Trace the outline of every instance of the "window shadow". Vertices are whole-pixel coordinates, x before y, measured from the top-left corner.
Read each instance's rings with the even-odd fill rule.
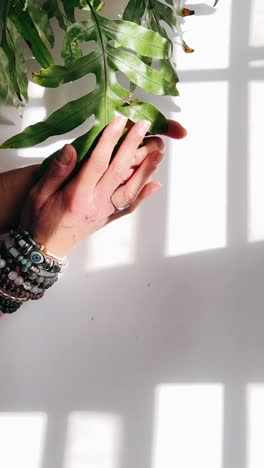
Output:
[[[0,356],[1,390],[0,411],[42,410],[48,413],[48,431],[42,468],[64,468],[65,448],[69,414],[73,411],[103,412],[119,415],[123,422],[123,441],[119,464],[110,468],[153,468],[153,437],[155,429],[155,388],[162,383],[222,383],[224,387],[224,412],[222,468],[246,468],[248,433],[246,387],[249,382],[264,382],[262,357],[264,352],[263,335],[263,306],[264,242],[248,244],[248,84],[250,80],[264,80],[263,69],[248,69],[250,60],[263,59],[263,48],[255,49],[248,46],[250,10],[250,3],[233,0],[230,48],[230,65],[229,69],[185,71],[180,74],[182,82],[228,81],[230,88],[229,93],[227,183],[227,247],[172,257],[164,257],[166,214],[168,198],[165,188],[158,201],[149,202],[139,214],[136,257],[133,265],[106,269],[84,274],[85,264],[82,245],[73,253],[70,272],[54,290],[49,291],[41,306],[41,313],[36,313],[35,305],[31,304],[15,317],[1,323]],[[168,166],[164,163],[160,176],[165,187],[168,182]]]

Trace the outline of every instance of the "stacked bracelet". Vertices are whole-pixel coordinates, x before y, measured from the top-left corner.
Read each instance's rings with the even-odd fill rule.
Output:
[[[5,313],[13,313],[25,302],[29,300],[37,300],[42,298],[46,289],[50,288],[59,278],[67,264],[67,258],[61,259],[50,256],[43,245],[36,243],[30,233],[20,228],[11,229],[9,233],[0,243],[0,310]]]

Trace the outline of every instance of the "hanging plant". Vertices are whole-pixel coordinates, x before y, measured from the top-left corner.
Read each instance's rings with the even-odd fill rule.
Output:
[[[182,30],[182,18],[195,13],[184,7],[184,0],[129,0],[123,14],[123,19],[111,20],[103,16],[101,12],[105,2],[98,0],[6,0],[2,0],[2,20],[3,26],[0,47],[0,104],[5,104],[9,92],[18,110],[28,102],[28,81],[26,63],[21,43],[26,42],[33,56],[41,66],[41,70],[33,75],[32,80],[39,85],[48,88],[55,88],[69,82],[77,81],[86,75],[95,74],[96,84],[94,90],[66,104],[51,114],[45,121],[36,123],[3,143],[0,148],[24,148],[34,146],[55,135],[61,135],[76,129],[91,116],[95,117],[94,125],[89,131],[72,142],[77,151],[79,163],[92,150],[105,126],[120,112],[134,122],[144,118],[152,123],[151,134],[163,133],[167,127],[166,117],[152,104],[133,97],[137,86],[149,94],[163,96],[177,96],[178,76],[172,59],[174,44],[170,38],[167,29],[176,33],[186,54],[194,51],[184,41]],[[64,64],[60,65],[55,64],[51,53],[56,38],[50,22],[54,17],[64,32],[61,54]],[[121,86],[117,79],[116,72],[121,72],[130,81],[127,87]],[[81,43],[96,44],[95,49],[86,54],[82,54]],[[85,10],[87,17],[84,21],[76,22],[75,16],[77,9]],[[55,153],[44,162],[46,166]]]

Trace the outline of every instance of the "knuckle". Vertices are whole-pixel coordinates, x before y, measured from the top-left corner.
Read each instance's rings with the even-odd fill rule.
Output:
[[[137,196],[138,195],[134,192],[130,190],[128,192],[127,190],[125,196],[126,202],[127,204],[131,204],[136,200]]]
[[[28,197],[31,202],[34,202],[37,197],[38,191],[36,187],[33,187],[30,191]]]
[[[164,140],[162,138],[158,137],[156,137],[156,142],[158,146],[158,147],[160,150],[164,150],[165,146]]]
[[[106,155],[101,152],[100,151],[100,155],[97,155],[95,154],[93,159],[91,159],[91,164],[94,171],[98,174],[103,174],[107,169],[107,165],[105,161],[106,157]]]
[[[75,196],[70,195],[65,197],[65,201],[64,202],[66,210],[72,215],[78,213],[82,207],[83,203],[83,201],[79,198],[81,197]]]
[[[163,150],[165,146],[165,144],[162,138],[157,136],[154,137],[150,137],[144,140],[144,146],[149,147],[156,147],[160,150]]]
[[[67,170],[67,166],[63,165],[59,160],[55,159],[54,160],[50,167],[49,172],[49,179],[55,179],[60,178],[64,175],[66,170]]]
[[[113,169],[113,174],[112,172],[115,181],[120,184],[124,182],[126,179],[126,173],[124,169],[121,165],[115,165]]]
[[[93,224],[97,221],[98,217],[98,214],[96,210],[92,208],[90,208],[86,213],[84,217],[84,222],[87,224]]]
[[[42,205],[42,202],[40,193],[38,189],[38,187],[34,187],[29,191],[28,201],[31,211],[33,215],[37,215]]]
[[[158,164],[154,161],[150,161],[149,164],[149,172],[148,170],[147,175],[150,174],[152,174],[158,171]]]
[[[30,210],[34,218],[35,217],[39,214],[39,212],[42,206],[42,201],[39,195],[31,199],[30,200]]]

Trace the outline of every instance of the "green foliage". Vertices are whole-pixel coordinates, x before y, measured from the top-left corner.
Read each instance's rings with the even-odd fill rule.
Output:
[[[122,20],[110,20],[98,13],[104,5],[103,0],[46,0],[43,4],[42,0],[4,0],[2,10],[3,29],[0,47],[0,104],[5,103],[9,91],[16,106],[19,107],[28,101],[28,82],[22,44],[23,39],[42,68],[39,72],[33,75],[33,80],[41,86],[54,88],[69,82],[76,81],[86,75],[93,74],[97,78],[94,90],[76,100],[69,102],[52,114],[43,122],[36,123],[2,144],[0,148],[17,148],[33,146],[54,135],[64,134],[78,127],[91,116],[95,116],[95,124],[87,133],[73,142],[80,160],[91,150],[102,130],[119,112],[135,122],[143,118],[152,121],[151,133],[159,133],[165,131],[167,127],[166,119],[153,105],[133,97],[134,88],[139,87],[148,94],[176,96],[178,78],[172,59],[173,44],[169,38],[163,23],[179,35],[185,52],[193,51],[184,43],[181,27],[181,17],[194,13],[184,8],[183,0],[137,0],[129,0]],[[51,21],[54,17],[65,33],[61,54],[65,65],[55,65],[50,50],[54,45],[55,39]],[[116,73],[120,72],[128,78],[131,87],[125,88],[119,84]],[[95,49],[84,55],[81,48],[81,43],[96,44]],[[76,9],[86,10],[86,21],[76,22]],[[154,65],[154,61],[158,63],[158,71]]]

